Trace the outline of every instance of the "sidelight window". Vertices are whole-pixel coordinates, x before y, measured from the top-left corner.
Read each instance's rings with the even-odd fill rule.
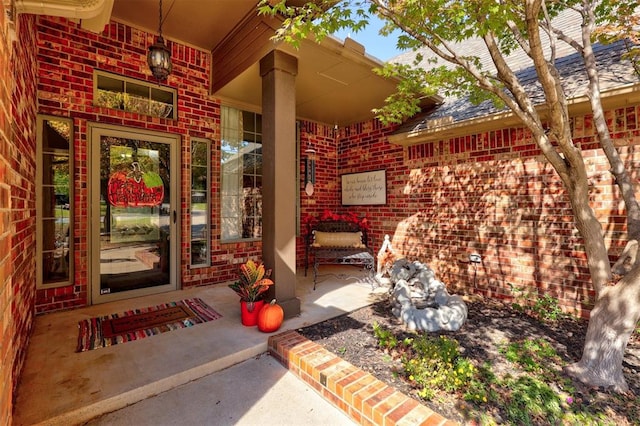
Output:
[[[221,226],[222,240],[259,239],[262,235],[262,116],[258,114],[223,106],[221,112],[222,129],[221,154]]]
[[[37,151],[38,165],[36,175],[37,182],[36,197],[36,207],[37,287],[53,287],[71,284],[73,259],[73,178],[72,169],[73,123],[71,119],[48,116],[38,116],[37,125]]]
[[[192,138],[191,145],[191,248],[191,266],[209,266],[210,250],[210,212],[209,208],[210,204],[209,200],[210,186],[210,159],[211,153],[209,140],[196,138]]]

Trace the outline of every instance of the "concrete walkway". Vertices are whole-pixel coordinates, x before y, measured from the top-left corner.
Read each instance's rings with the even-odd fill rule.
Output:
[[[272,357],[266,354],[248,360],[217,373],[202,378],[110,414],[107,414],[88,423],[92,426],[103,425],[214,425],[218,426],[239,425],[296,425],[301,426],[328,425],[335,426],[356,424],[311,388],[287,370]]]
[[[55,425],[69,425],[82,424],[106,413],[110,413],[207,377],[214,382],[224,380],[215,374],[238,374],[250,368],[225,369],[267,352],[268,335],[254,328],[241,326],[238,298],[225,284],[166,293],[40,316],[36,318],[34,330],[18,390],[14,414],[14,425],[50,424]],[[80,320],[192,297],[199,297],[221,314],[222,319],[114,346],[81,353],[75,352],[78,331],[77,324]],[[322,268],[317,290],[313,290],[312,278],[298,274],[297,295],[301,300],[301,315],[285,321],[279,332],[295,329],[331,318],[367,305],[385,296],[387,288],[379,287],[372,291],[371,281],[361,270],[348,266],[330,266]],[[244,419],[234,409],[256,414],[254,405],[260,402],[253,396],[242,397],[248,391],[246,381],[239,376],[234,386],[222,388],[223,392],[239,391],[239,405],[232,408],[229,401],[219,413],[220,419],[231,418]],[[287,372],[273,361],[274,367],[265,371],[258,383],[263,387],[274,384],[273,395],[290,387],[285,380],[273,380],[274,375],[285,377]],[[301,424],[290,398],[281,398],[272,408],[291,420],[290,424]],[[200,402],[182,407],[187,412],[215,408],[218,399],[212,395],[205,407]],[[162,422],[163,416],[153,411],[147,413],[147,424],[176,424]],[[208,382],[201,382],[204,395],[211,392]],[[274,412],[258,423],[267,424]],[[315,413],[316,409],[300,408],[305,412]],[[215,420],[208,424],[223,424]]]

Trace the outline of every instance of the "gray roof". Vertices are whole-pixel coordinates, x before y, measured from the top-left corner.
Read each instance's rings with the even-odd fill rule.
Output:
[[[475,106],[466,98],[445,98],[442,103],[433,108],[418,114],[401,126],[395,133],[425,130],[429,128],[428,123],[438,119],[449,118],[448,122],[458,122],[490,115],[508,110],[507,108],[497,109],[491,101],[485,101]],[[594,44],[594,51],[598,65],[601,90],[605,91],[612,88],[634,83],[640,81],[629,61],[621,59],[621,55],[627,51],[622,41],[608,45]],[[556,65],[562,77],[565,93],[568,99],[577,98],[587,94],[588,79],[581,55],[565,43],[558,41]],[[535,104],[542,104],[545,99],[534,67],[526,54],[520,50],[506,59],[527,91],[533,99]],[[471,39],[458,46],[458,51],[463,55],[479,56],[484,69],[494,69],[483,40]],[[573,37],[579,37],[580,24],[575,21],[576,15],[565,13],[553,22]],[[401,63],[411,63],[417,52],[407,52],[391,60]],[[426,59],[434,56],[433,52],[426,49],[419,51]]]

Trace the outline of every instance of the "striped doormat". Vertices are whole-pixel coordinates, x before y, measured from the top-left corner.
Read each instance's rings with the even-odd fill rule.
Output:
[[[197,324],[215,320],[222,316],[199,298],[192,298],[141,309],[133,310],[121,313],[87,319],[79,322],[79,333],[76,351],[79,352],[96,349],[143,338],[169,331],[192,326]]]

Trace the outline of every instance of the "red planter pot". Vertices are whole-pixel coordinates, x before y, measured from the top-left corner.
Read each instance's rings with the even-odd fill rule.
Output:
[[[265,302],[263,300],[259,300],[255,302],[246,302],[241,300],[241,321],[244,326],[256,326],[258,319],[258,315]]]

